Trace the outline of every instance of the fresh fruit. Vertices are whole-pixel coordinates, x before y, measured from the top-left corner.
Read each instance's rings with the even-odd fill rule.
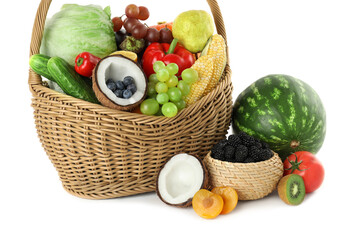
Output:
[[[190,90],[190,86],[187,82],[186,84],[186,81],[182,80],[183,81],[179,81],[177,86],[180,90],[182,94],[182,96],[185,96],[189,94]]]
[[[200,216],[207,219],[212,219],[216,217],[222,212],[224,204],[223,199],[220,195],[216,194],[205,189],[199,189],[201,190],[197,191],[193,197],[192,202],[192,206],[195,212]]]
[[[167,93],[169,88],[168,88],[167,84],[162,82],[158,82],[155,86],[155,89],[157,93]]]
[[[213,59],[209,56],[201,56],[195,63],[191,68],[197,71],[199,77],[198,81],[192,84],[191,87],[190,93],[184,97],[187,106],[189,106],[201,99],[207,86],[211,79],[213,71]],[[186,79],[183,80],[186,81]]]
[[[140,23],[138,24],[137,24],[133,27],[131,32],[132,36],[136,39],[142,39],[146,37],[147,31],[148,29],[144,24]]]
[[[185,153],[181,153],[174,156],[165,163],[161,169],[158,174],[156,186],[156,191],[160,199],[165,203],[169,205],[180,207],[186,207],[191,206],[193,197],[196,192],[202,188],[207,187],[208,182],[208,178],[207,171],[202,161],[196,157]]]
[[[162,113],[165,117],[172,117],[176,116],[178,112],[178,108],[177,107],[174,103],[170,102],[168,102],[163,105],[161,109]]]
[[[163,28],[159,31],[160,37],[160,42],[164,43],[168,43],[170,44],[173,40],[174,38],[172,32],[169,28],[165,27]]]
[[[137,54],[133,52],[129,51],[124,51],[123,50],[114,52],[113,53],[109,55],[119,55],[124,56],[134,61],[135,62],[139,61],[138,60]]]
[[[147,92],[147,78],[138,64],[130,59],[121,55],[113,55],[103,58],[97,65],[93,74],[93,89],[99,101],[105,106],[115,109],[125,111],[130,111],[134,109],[145,99]],[[116,83],[117,92],[112,92],[106,83],[110,79]]]
[[[182,99],[179,101],[172,102],[176,105],[176,106],[178,109],[178,111],[180,111],[186,107],[186,104],[184,100]]]
[[[45,55],[39,54],[35,54],[30,57],[29,64],[32,70],[38,74],[52,81],[56,81],[55,80],[51,75],[48,70],[47,66],[48,60],[49,62],[50,57]]]
[[[212,147],[211,152],[211,157],[218,160],[232,162],[245,163],[258,162],[267,160],[274,156],[274,153],[269,149],[268,145],[261,141],[243,132],[240,132],[236,135],[231,135],[226,139],[222,140]]]
[[[157,78],[160,82],[167,82],[165,81],[169,80],[170,76],[169,72],[166,68],[162,68],[164,69],[160,69],[156,74]]]
[[[137,7],[139,8],[139,13],[137,18],[141,20],[146,20],[148,19],[150,15],[149,11],[146,7],[142,6]]]
[[[299,151],[308,151],[316,154],[321,147],[325,138],[326,128],[326,113],[320,98],[316,92],[306,83],[298,79],[285,75],[269,75],[258,80],[242,92],[238,97],[233,108],[233,115],[232,120],[234,133],[243,131],[269,144],[270,148],[279,154],[283,160],[292,153]]]
[[[202,52],[201,56],[207,55],[212,57],[214,62],[213,76],[206,89],[204,93],[204,95],[205,95],[212,91],[217,85],[224,71],[227,62],[227,58],[226,45],[224,38],[220,35],[218,34],[214,34],[209,40],[206,46]]]
[[[114,17],[112,20],[114,32],[118,32],[122,27],[123,26],[123,22],[121,17]]]
[[[70,66],[65,60],[59,57],[53,57],[48,60],[47,67],[50,74],[55,80],[56,82],[65,93],[74,97],[90,102],[95,103],[99,103],[93,91],[89,85],[74,69],[74,67]]]
[[[197,81],[198,81],[199,76],[197,71],[193,68],[187,68],[189,69],[185,69],[182,73],[181,76],[184,81],[188,84],[190,85],[196,82]]]
[[[179,70],[179,68],[177,64],[175,63],[169,63],[166,67],[169,72],[170,75],[174,75],[178,74]]]
[[[169,99],[173,102],[177,102],[181,100],[182,98],[182,94],[180,90],[176,87],[171,87],[170,89],[169,87],[167,94],[168,92]]]
[[[304,182],[301,176],[300,176],[296,174],[289,174],[291,175],[284,176],[280,181],[278,185],[278,193],[280,198],[286,203],[290,205],[298,205],[303,202],[304,199],[306,194]]]
[[[160,38],[160,34],[158,30],[154,28],[148,28],[146,35],[145,40],[151,43],[155,42],[159,42]]]
[[[162,105],[169,102],[169,95],[166,93],[159,93],[158,95],[157,93],[156,99],[158,103]]]
[[[233,210],[234,210],[238,202],[238,196],[237,192],[234,188],[225,186],[221,186],[223,187],[216,187],[211,190],[211,192],[219,195],[223,198],[223,202],[224,202],[223,208],[220,214],[225,214],[229,213]]]
[[[128,35],[127,36],[127,31],[124,29],[122,29],[117,32],[115,32],[115,38],[117,49],[119,49],[120,44],[125,40]]]
[[[148,115],[155,115],[159,110],[159,103],[154,99],[150,98],[143,101],[140,106],[140,110],[143,114]]]
[[[284,162],[284,175],[295,174],[299,175],[303,178],[305,187],[306,193],[310,193],[318,189],[321,185],[324,179],[324,169],[320,161],[316,157],[316,156],[309,152],[305,151],[300,151],[290,155]]]
[[[135,53],[139,53],[143,50],[145,46],[145,42],[144,39],[137,39],[132,36],[127,36],[123,42],[119,46],[121,50],[130,51]]]
[[[179,81],[178,78],[174,75],[170,77],[166,82],[167,86],[170,88],[177,86]]]
[[[196,53],[202,51],[206,44],[208,40],[212,35],[214,31],[214,23],[212,18],[206,11],[200,10],[192,10],[181,13],[174,21],[172,31],[174,38],[177,38],[182,45],[188,50],[193,53]]]
[[[168,22],[170,23],[164,22],[158,22],[158,24],[153,26],[150,26],[150,28],[154,28],[158,30],[159,31],[163,28],[167,27],[168,28],[171,30],[172,30],[173,22]]]
[[[128,18],[135,18],[137,19],[139,15],[140,11],[138,7],[134,4],[128,4],[130,5],[126,6],[125,13]]]
[[[127,32],[130,33],[131,33],[134,27],[138,24],[140,24],[139,20],[138,20],[135,18],[133,18],[127,17],[124,22],[124,25],[123,25]]]

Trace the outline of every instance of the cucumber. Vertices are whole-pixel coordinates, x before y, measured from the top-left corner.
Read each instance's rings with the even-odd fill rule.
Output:
[[[61,88],[65,93],[74,97],[90,102],[95,103],[99,103],[96,97],[92,88],[85,82],[84,78],[79,75],[74,69],[73,67],[68,64],[65,60],[59,57],[53,57],[49,59],[47,66],[49,72],[54,79]]]
[[[29,64],[32,70],[38,74],[52,81],[54,81],[56,80],[52,77],[47,68],[47,64],[50,57],[47,56],[42,54],[35,54],[30,57]]]

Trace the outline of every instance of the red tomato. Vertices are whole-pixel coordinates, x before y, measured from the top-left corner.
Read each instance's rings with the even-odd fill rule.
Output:
[[[295,174],[302,176],[305,185],[306,193],[310,193],[314,191],[320,187],[323,181],[324,177],[324,169],[321,163],[312,153],[305,151],[299,151],[289,156],[284,162],[284,175]]]

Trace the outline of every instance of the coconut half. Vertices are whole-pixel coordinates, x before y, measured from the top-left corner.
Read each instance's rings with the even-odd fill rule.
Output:
[[[147,79],[141,67],[137,63],[126,57],[121,55],[110,55],[100,60],[95,69],[94,70],[92,78],[93,82],[93,89],[97,98],[103,105],[114,109],[126,111],[130,111],[137,107],[145,98],[147,93]],[[126,76],[130,76],[134,79],[137,90],[129,99],[120,98],[115,95],[107,86],[106,81],[111,78],[115,81],[121,80],[122,81]]]
[[[192,199],[196,192],[202,188],[206,188],[208,184],[207,170],[204,165],[202,161],[196,157],[185,153],[180,154],[176,155],[166,162],[160,171],[158,175],[156,186],[156,191],[160,199],[164,202],[169,205],[180,207],[189,207],[192,203]]]

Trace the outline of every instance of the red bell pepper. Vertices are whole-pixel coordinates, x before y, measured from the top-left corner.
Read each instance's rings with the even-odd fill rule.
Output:
[[[171,44],[165,43],[158,43],[156,42],[149,45],[145,51],[142,58],[142,66],[145,73],[148,77],[154,73],[153,67],[154,61],[163,61],[166,65],[170,63],[176,63],[179,68],[178,76],[181,76],[182,71],[190,67],[194,64],[195,60],[194,55],[183,47],[177,43],[178,39],[174,39]]]
[[[76,72],[83,76],[87,77],[91,77],[94,69],[95,68],[97,64],[101,59],[95,56],[88,52],[83,52],[78,55],[75,60],[75,68]]]

